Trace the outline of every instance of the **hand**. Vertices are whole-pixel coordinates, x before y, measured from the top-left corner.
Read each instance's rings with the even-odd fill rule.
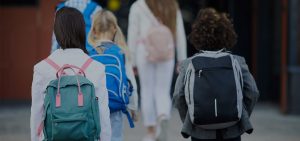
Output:
[[[136,122],[140,119],[138,119],[138,115],[137,111],[133,110],[129,110],[129,111],[134,122]]]
[[[139,75],[138,74],[138,70],[137,67],[133,67],[133,71],[135,76]]]
[[[182,63],[177,62],[176,65],[176,73],[179,74],[180,72],[180,64]]]

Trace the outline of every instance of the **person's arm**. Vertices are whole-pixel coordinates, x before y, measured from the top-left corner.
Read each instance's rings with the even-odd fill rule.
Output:
[[[140,21],[139,20],[137,8],[135,4],[134,3],[130,10],[129,17],[128,34],[128,45],[130,52],[130,56],[132,60],[132,64],[135,68],[136,64],[136,49],[138,45],[138,43],[137,43],[139,39],[138,39],[140,35],[139,34],[140,27],[139,25]]]
[[[129,105],[128,103],[127,107],[130,111],[131,113],[131,115],[134,121],[137,121],[138,102],[137,85],[137,83],[134,75],[133,68],[132,63],[131,65],[130,59],[127,58],[129,57],[125,57],[126,61],[127,60],[125,65],[126,67],[126,74],[129,80],[130,80],[133,87],[133,90],[132,95],[129,100]]]
[[[32,84],[32,88],[31,92],[32,98],[31,111],[30,122],[31,140],[32,141],[38,141],[40,137],[38,133],[38,129],[39,129],[43,119],[42,118],[42,117],[44,110],[43,106],[44,102],[44,98],[46,86],[45,81],[40,73],[34,69],[33,79]]]
[[[244,58],[240,57],[238,57],[238,60],[240,64],[242,70],[243,82],[243,100],[245,107],[246,111],[247,111],[249,116],[250,116],[252,112],[255,105],[256,104],[259,97],[259,92],[257,88],[256,83],[253,77],[249,71],[248,67]]]
[[[101,75],[99,80],[100,80],[98,84],[100,83],[100,84],[96,90],[96,96],[98,97],[99,101],[99,112],[100,116],[101,130],[100,137],[101,141],[110,141],[111,139],[111,126],[110,117],[109,102],[108,93],[106,85],[106,78],[105,74],[104,65],[102,68],[97,70]]]
[[[182,63],[180,62],[187,58],[187,49],[186,36],[184,28],[183,20],[182,15],[179,9],[177,12],[177,16],[176,21],[177,19],[176,37],[177,35],[176,39],[177,59],[178,63]]]
[[[173,98],[173,102],[176,108],[178,109],[180,117],[183,123],[185,120],[188,108],[186,103],[184,90],[185,84],[184,86],[184,81],[186,70],[186,68],[188,64],[188,60],[186,60],[182,62],[179,69],[179,74],[176,81],[174,93]]]

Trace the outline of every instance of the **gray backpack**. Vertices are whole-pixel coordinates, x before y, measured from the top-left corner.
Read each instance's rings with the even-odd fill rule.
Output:
[[[192,123],[197,126],[204,129],[221,129],[229,127],[236,124],[240,120],[242,112],[243,100],[243,96],[242,92],[243,84],[241,68],[238,62],[232,54],[220,50],[215,52],[213,51],[205,51],[192,57],[190,64],[189,64],[186,72],[184,81],[185,87],[185,98],[188,105],[188,110]]]

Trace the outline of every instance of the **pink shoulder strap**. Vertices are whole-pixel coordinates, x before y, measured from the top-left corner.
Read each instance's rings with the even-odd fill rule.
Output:
[[[82,66],[81,68],[83,72],[84,71],[85,73],[85,71],[92,62],[94,60],[91,58],[89,58]]]
[[[43,61],[45,61],[57,71],[60,69],[60,66],[54,62],[54,61],[49,58],[47,58]],[[90,58],[82,65],[81,70],[84,71],[87,69],[92,62],[93,60],[94,59]]]
[[[51,66],[58,71],[60,68],[60,66],[54,62],[54,61],[49,58],[47,58],[43,60],[45,61]]]

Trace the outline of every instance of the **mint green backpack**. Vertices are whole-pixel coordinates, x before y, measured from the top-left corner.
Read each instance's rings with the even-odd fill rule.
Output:
[[[45,141],[91,141],[100,140],[100,129],[99,114],[98,99],[95,95],[95,91],[93,83],[88,80],[85,76],[84,70],[87,68],[92,61],[90,58],[81,68],[71,65],[65,65],[60,68],[60,67],[48,58],[44,60],[52,66],[58,70],[56,75],[57,79],[51,81],[47,87],[46,91],[46,95],[44,101],[44,127],[43,129]],[[72,70],[76,75],[65,75],[64,71],[67,69]],[[78,69],[79,71],[77,74],[74,69]]]

